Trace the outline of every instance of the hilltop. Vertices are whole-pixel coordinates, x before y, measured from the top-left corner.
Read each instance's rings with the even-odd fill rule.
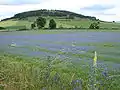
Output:
[[[52,10],[40,9],[42,10],[29,11],[16,14],[12,17],[1,20],[0,25],[0,27],[3,27],[7,29],[14,30],[18,30],[31,29],[31,24],[40,16],[44,17],[45,19],[46,17],[47,23],[45,27],[46,28],[48,28],[49,21],[50,19],[54,19],[55,20],[57,24],[57,28],[69,28],[67,29],[74,28],[79,28],[84,29],[85,27],[85,29],[89,28],[90,24],[94,22],[98,22],[98,18],[97,20],[96,17],[81,15],[83,14],[78,14],[73,12],[62,10]],[[105,29],[116,29],[120,28],[120,24],[119,23],[111,22],[104,22],[99,20],[100,24],[100,28]]]
[[[19,13],[10,18],[7,18],[0,21],[3,21],[11,19],[23,19],[29,17],[35,17],[33,16],[37,17],[42,16],[47,17],[51,16],[52,17],[58,17],[71,19],[78,18],[88,19],[92,20],[96,20],[96,17],[87,16],[80,14],[75,13],[73,12],[62,10],[49,10],[43,9],[39,10],[31,11]]]

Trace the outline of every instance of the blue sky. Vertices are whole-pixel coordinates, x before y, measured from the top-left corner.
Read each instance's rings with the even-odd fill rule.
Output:
[[[13,16],[15,14],[21,12],[33,10],[46,9],[53,9],[66,10],[78,13],[80,14],[93,16],[97,17],[99,19],[106,21],[120,21],[120,12],[119,14],[120,6],[120,0],[0,0],[0,19],[1,19]]]

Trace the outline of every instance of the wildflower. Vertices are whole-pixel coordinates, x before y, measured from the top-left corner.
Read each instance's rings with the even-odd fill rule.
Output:
[[[72,42],[72,47],[75,47],[76,46],[76,42],[74,42],[76,41]]]
[[[9,45],[12,47],[16,47],[16,43],[12,42],[13,43]]]
[[[47,60],[50,60],[51,56],[47,56]]]
[[[108,76],[108,71],[106,67],[105,69],[102,73],[103,76],[106,77]]]
[[[71,84],[75,85],[78,84],[82,84],[82,80],[76,79],[78,80],[72,80]]]
[[[80,80],[74,80],[70,83],[73,85],[73,90],[82,90],[82,81]]]
[[[105,77],[107,77],[107,72],[102,72],[102,75]]]
[[[56,84],[57,83],[60,81],[60,75],[57,73],[56,73],[53,78],[53,80]]]
[[[59,49],[61,50],[57,53],[60,54],[64,54],[65,53],[65,49],[63,48],[64,49]]]
[[[93,61],[93,66],[96,66],[97,64],[97,54],[95,50],[95,55]]]

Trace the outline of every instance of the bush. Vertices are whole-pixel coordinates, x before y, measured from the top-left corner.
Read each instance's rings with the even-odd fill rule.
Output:
[[[56,23],[54,19],[51,19],[49,23],[49,28],[51,29],[55,29],[56,27]]]

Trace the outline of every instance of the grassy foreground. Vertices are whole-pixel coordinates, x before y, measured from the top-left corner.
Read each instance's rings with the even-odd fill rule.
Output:
[[[77,66],[72,63],[71,60],[67,59],[60,59],[57,57],[52,57],[48,56],[43,58],[31,58],[6,54],[2,55],[0,55],[0,90],[116,90],[120,89],[120,80],[119,76],[120,72],[118,71],[108,71],[107,69],[94,67],[89,65],[85,66]]]

